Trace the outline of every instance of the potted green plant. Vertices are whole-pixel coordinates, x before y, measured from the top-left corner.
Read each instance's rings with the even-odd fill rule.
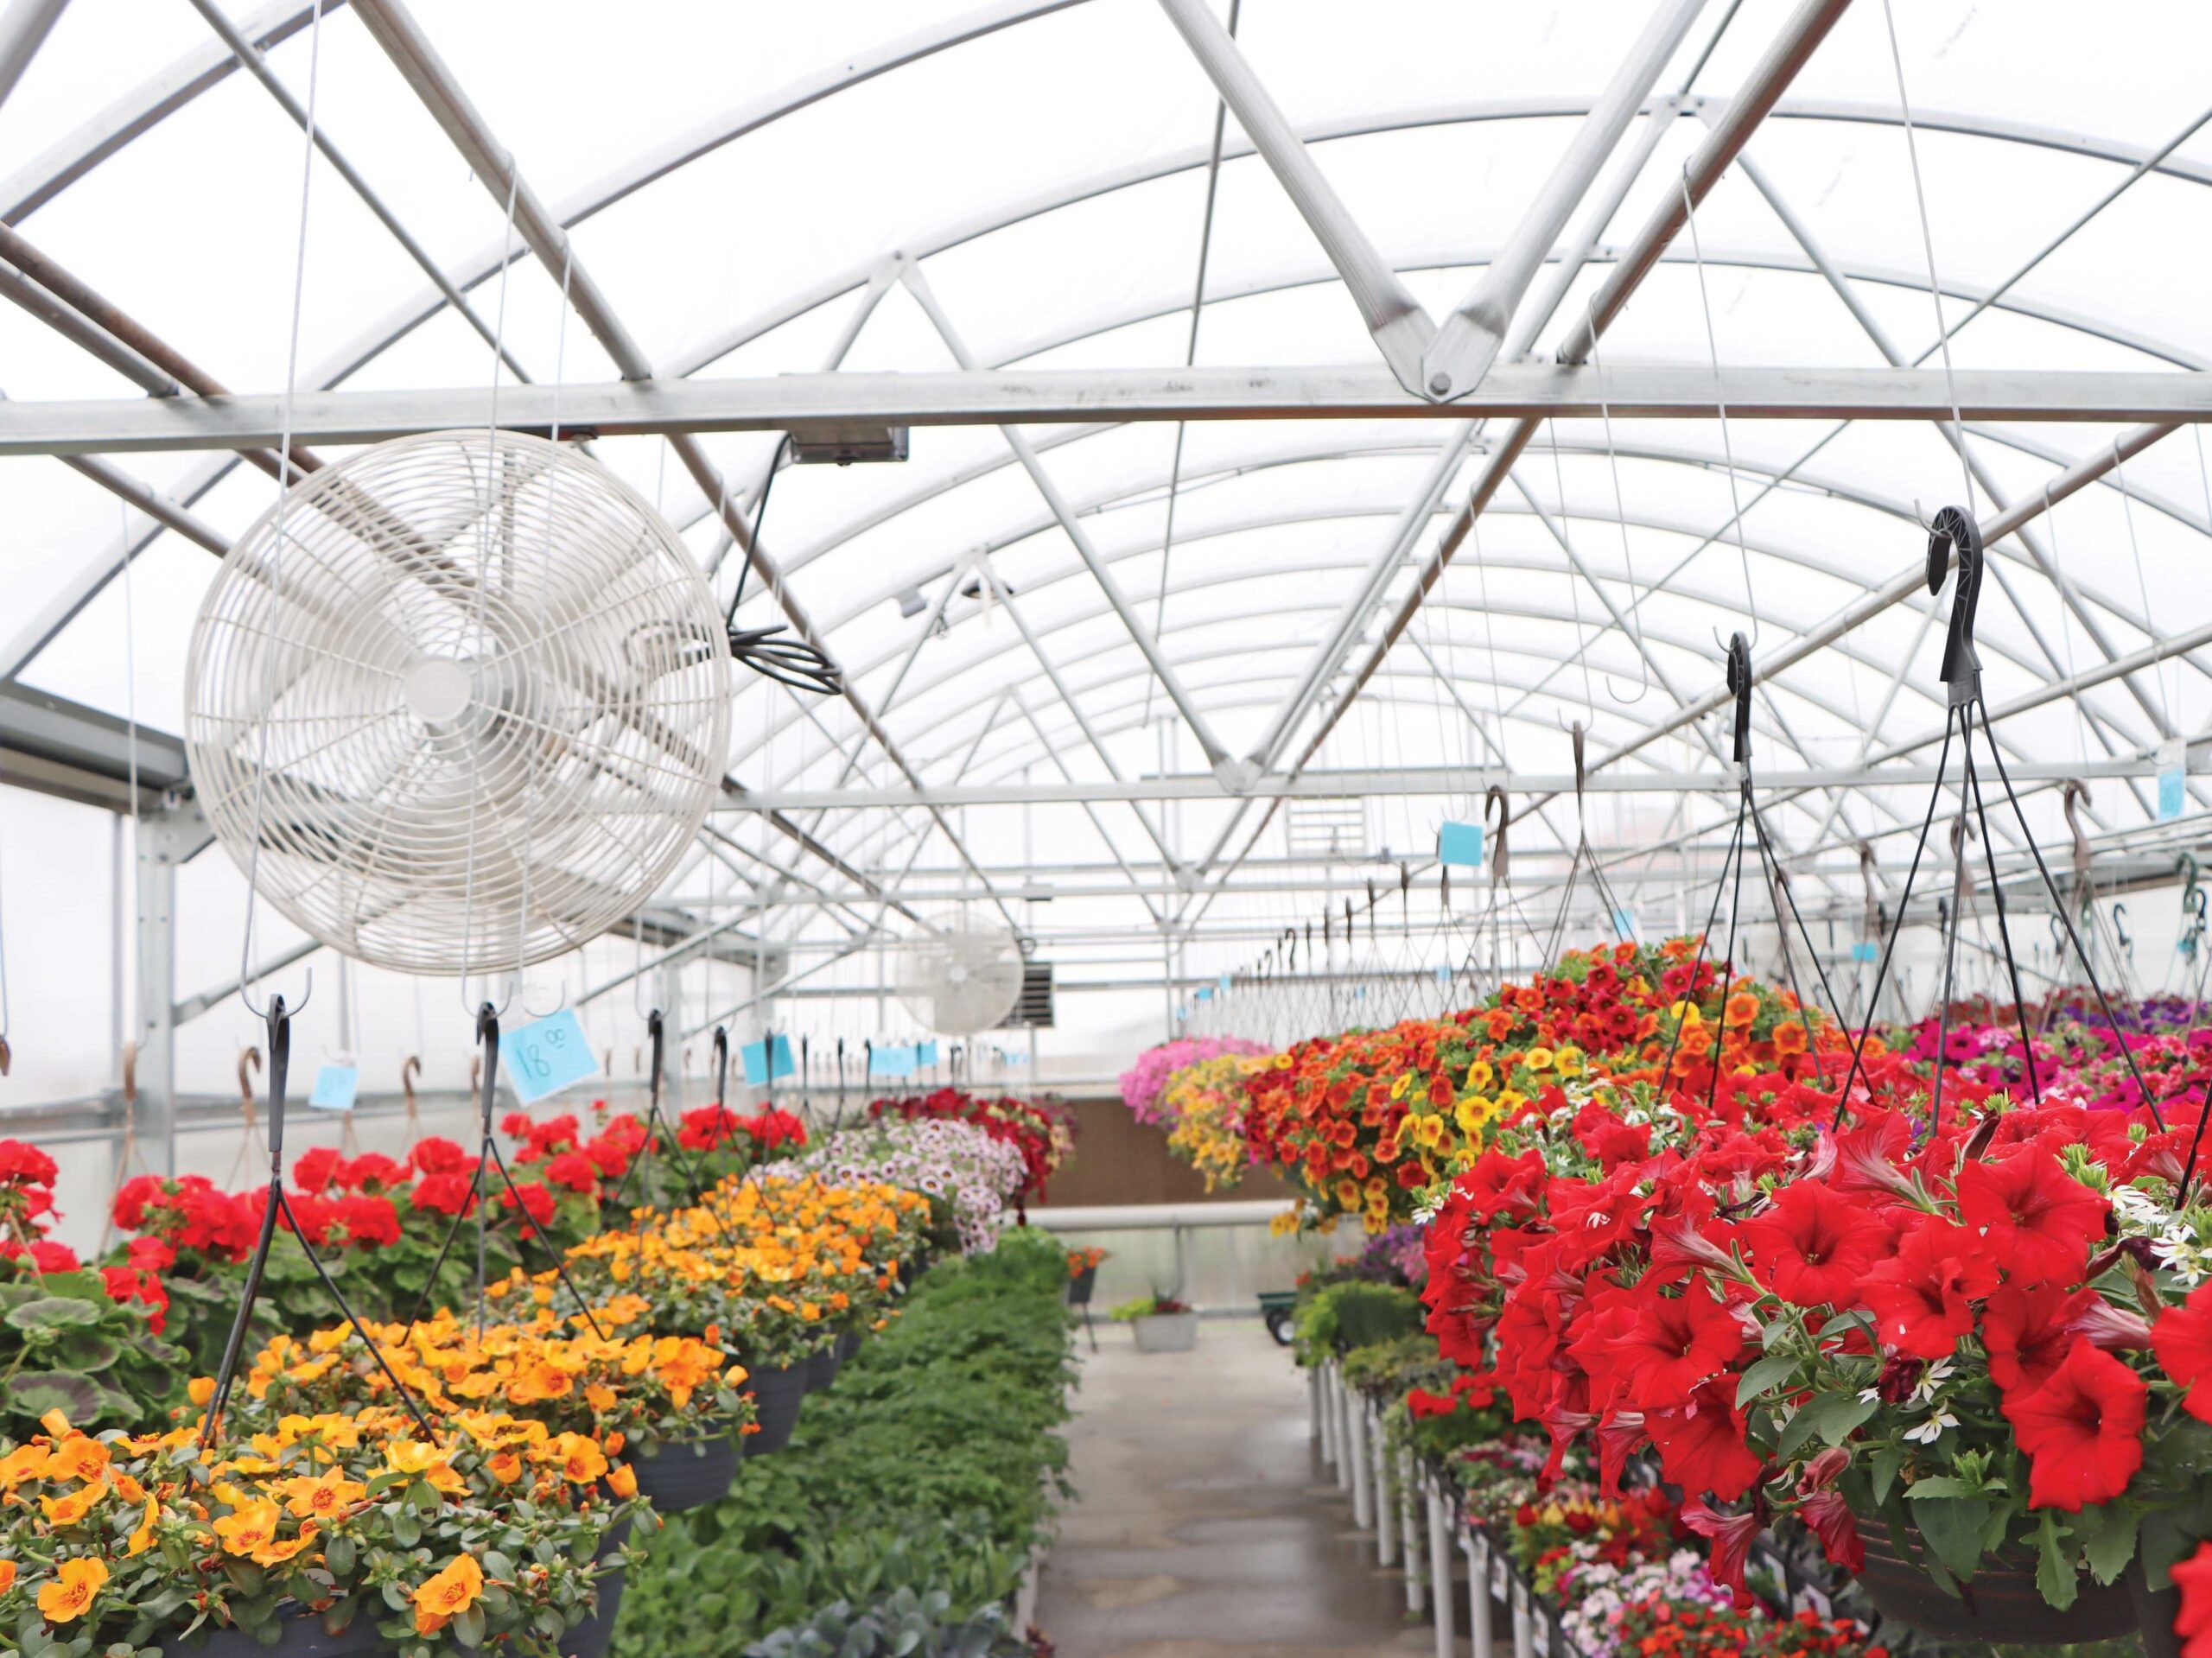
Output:
[[[1114,1321],[1131,1324],[1138,1350],[1149,1353],[1186,1351],[1194,1348],[1198,1335],[1198,1315],[1193,1308],[1176,1298],[1154,1293],[1117,1305],[1109,1314]]]

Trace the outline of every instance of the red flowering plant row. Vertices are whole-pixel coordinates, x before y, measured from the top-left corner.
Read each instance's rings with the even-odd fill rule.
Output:
[[[1616,1127],[1581,1118],[1522,1150],[1493,1147],[1456,1184],[1431,1233],[1430,1323],[1446,1353],[1471,1363],[1491,1353],[1519,1416],[1544,1424],[1559,1448],[1588,1445],[1611,1491],[1629,1456],[1648,1446],[1692,1497],[1685,1521],[1712,1540],[1715,1576],[1739,1585],[1750,1543],[1776,1517],[1794,1514],[1846,1569],[1861,1567],[1866,1529],[1881,1527],[1923,1558],[1939,1585],[1965,1581],[1999,1561],[2031,1561],[2049,1604],[2070,1606],[2084,1570],[2107,1584],[2140,1552],[2154,1581],[2212,1521],[2212,1207],[2180,1186],[2199,1112],[2196,1102],[2167,1102],[2163,1129],[2145,1112],[2019,1104],[1970,1076],[1946,1073],[1939,1121],[1929,1082],[1907,1060],[1890,1055],[1868,1064],[1840,1132],[1827,1132],[1835,1097],[1806,1083],[1770,1091],[1742,1120],[1709,1116],[1689,1140],[1637,1147],[1638,1088],[1616,1092]],[[1694,1115],[1684,1089],[1656,1112]]]
[[[1013,1146],[1021,1154],[1026,1172],[1024,1183],[1014,1197],[1019,1207],[1042,1199],[1048,1178],[1064,1165],[1074,1148],[1072,1120],[1064,1109],[1043,1102],[1010,1097],[987,1098],[948,1087],[921,1096],[876,1099],[868,1108],[872,1119],[893,1116],[907,1121],[942,1119],[967,1122],[982,1128],[994,1139]]]
[[[2087,991],[2059,990],[2029,1008],[2028,1039],[2024,1041],[2015,1008],[1970,1003],[1954,1008],[1948,1020],[1931,1016],[1909,1029],[1903,1051],[1931,1066],[1940,1046],[1948,1063],[1980,1082],[2006,1088],[2017,1097],[2035,1097],[2101,1109],[2122,1109],[2190,1094],[2201,1096],[2212,1077],[2212,1031],[2204,1006],[2177,997],[2159,997],[2116,1006],[2111,1019]]]
[[[1655,1096],[1663,1084],[1700,1100],[1718,1093],[1778,1095],[1826,1073],[1840,1077],[1848,1063],[1845,1033],[1783,990],[1734,975],[1704,956],[1693,938],[1648,947],[1627,943],[1567,953],[1551,972],[1497,990],[1484,1006],[1438,1020],[1419,1020],[1299,1044],[1247,1079],[1246,1131],[1255,1158],[1286,1166],[1306,1188],[1308,1222],[1354,1214],[1372,1229],[1430,1213],[1444,1185],[1469,1168],[1504,1126],[1531,1118],[1548,1119],[1608,1093],[1605,1083],[1647,1083]]]
[[[290,1208],[302,1235],[361,1316],[388,1321],[405,1319],[418,1306],[461,1305],[474,1298],[475,1239],[437,1259],[453,1226],[475,1214],[476,1153],[448,1139],[430,1135],[416,1141],[403,1159],[372,1152],[349,1158],[330,1147],[309,1149],[292,1161]],[[148,1274],[168,1297],[170,1335],[203,1372],[215,1368],[235,1313],[243,1268],[259,1230],[268,1188],[227,1194],[201,1176],[142,1176],[124,1183],[114,1198],[111,1219],[124,1238],[120,1261]],[[549,1250],[566,1248],[600,1229],[601,1200],[611,1196],[645,1134],[633,1117],[618,1116],[588,1139],[574,1115],[537,1121],[513,1112],[500,1125],[513,1140],[514,1192],[496,1180],[487,1213],[486,1267],[496,1278],[522,1265],[542,1266]],[[268,1263],[259,1308],[265,1337],[329,1317],[329,1300],[289,1226],[283,1226]]]

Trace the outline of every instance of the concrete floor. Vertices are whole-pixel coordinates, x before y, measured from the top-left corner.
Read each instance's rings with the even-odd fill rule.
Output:
[[[1353,1531],[1350,1504],[1310,1444],[1305,1379],[1256,1320],[1208,1321],[1192,1353],[1139,1355],[1127,1331],[1101,1323],[1097,1354],[1078,1336],[1083,1372],[1068,1435],[1077,1497],[1065,1515],[1041,1580],[1036,1621],[1066,1658],[1422,1658],[1433,1649],[1427,1624],[1407,1623],[1402,1579],[1373,1566],[1373,1542]]]

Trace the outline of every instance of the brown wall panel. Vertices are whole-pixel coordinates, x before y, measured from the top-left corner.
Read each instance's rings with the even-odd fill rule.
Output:
[[[1169,1152],[1165,1128],[1139,1123],[1118,1096],[1065,1101],[1076,1124],[1076,1150],[1069,1162],[1050,1182],[1045,1207],[1281,1199],[1287,1204],[1293,1192],[1281,1176],[1272,1168],[1249,1169],[1235,1188],[1208,1194],[1199,1172]]]

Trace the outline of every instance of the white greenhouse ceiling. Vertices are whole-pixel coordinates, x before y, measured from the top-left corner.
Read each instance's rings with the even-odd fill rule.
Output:
[[[1769,827],[1808,906],[1857,914],[1862,858],[1903,871],[1948,718],[1940,666],[1955,583],[1929,593],[1925,523],[1958,504],[1990,534],[1977,636],[1994,734],[2041,842],[2063,842],[2063,785],[2086,781],[2088,835],[2160,847],[2156,772],[2212,718],[2212,11],[2193,0],[1566,0],[1558,4],[1314,0],[855,0],[833,6],[423,0],[9,0],[0,13],[0,765],[117,776],[116,721],[137,729],[142,785],[176,782],[187,639],[222,552],[273,504],[278,436],[328,462],[380,435],[499,422],[575,435],[671,520],[742,626],[804,631],[843,670],[843,694],[817,696],[740,673],[724,797],[664,896],[697,921],[729,914],[792,949],[860,946],[902,912],[991,905],[1064,963],[1119,946],[1226,972],[1344,899],[1409,887],[1403,924],[1439,912],[1436,832],[1506,789],[1516,872],[1532,894],[1563,878],[1579,836],[1662,909],[1718,871],[1736,808],[1724,642],[1751,641],[1755,756]],[[772,468],[788,429],[807,447],[899,429],[904,460]],[[1581,726],[1593,791],[1577,812],[1571,727]]]

